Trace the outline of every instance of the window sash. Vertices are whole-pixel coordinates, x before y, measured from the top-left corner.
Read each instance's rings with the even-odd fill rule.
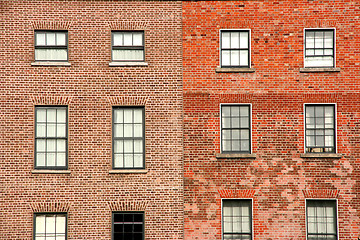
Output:
[[[68,32],[66,31],[48,31],[36,30],[34,35],[35,61],[46,61],[67,62],[68,60]],[[66,58],[59,56],[53,60],[53,56],[49,55],[52,51],[48,51],[48,53],[45,52],[47,51],[43,51],[41,50],[66,50]],[[55,34],[55,44],[48,44],[47,41],[47,36],[50,34]],[[57,37],[57,33],[60,33],[65,35],[64,44],[57,44],[58,39]],[[45,34],[45,44],[37,44],[38,40],[38,38],[40,34]],[[44,52],[42,53],[44,54],[40,55],[40,51]],[[53,54],[57,54],[54,51],[53,52]],[[46,55],[43,58],[42,55]]]
[[[242,237],[242,239],[252,239],[252,204],[251,200],[239,199],[223,199],[222,204],[222,231],[223,239],[232,239],[233,236]]]
[[[35,213],[33,218],[34,224],[33,234],[34,240],[42,239],[46,239],[50,238],[56,240],[58,239],[61,240],[67,239],[67,214],[65,213]],[[38,226],[39,223],[43,224],[43,226]],[[54,224],[50,226],[49,227],[49,223]],[[65,221],[59,223],[58,221]],[[60,226],[61,230],[58,230]],[[44,218],[45,219],[40,219],[40,218]]]
[[[232,68],[246,68],[250,67],[250,30],[220,30],[220,55],[221,67]],[[229,38],[229,42],[228,46],[223,46],[224,35],[228,33],[230,34]],[[238,33],[239,37],[238,38],[239,43],[235,44],[232,42],[237,40],[231,36],[232,33]],[[247,37],[246,44],[242,41],[241,33],[247,33]]]
[[[116,62],[120,62],[124,61],[129,62],[141,62],[145,61],[145,46],[144,31],[112,31],[112,38],[111,42],[112,46],[112,61]],[[115,44],[115,40],[114,39],[116,34],[121,34],[123,44]],[[141,34],[141,44],[134,44],[134,34]],[[125,34],[131,34],[131,44],[125,44]]]
[[[332,29],[305,29],[304,50],[305,63],[305,67],[335,67],[335,31]],[[332,43],[332,47],[326,46],[326,33],[332,33],[331,38]],[[316,39],[319,39],[315,36],[318,34],[322,34],[321,43],[322,41],[322,47],[316,46]],[[309,46],[309,40],[307,39],[313,40],[312,46]],[[313,33],[315,37],[307,37]]]
[[[35,169],[59,169],[63,170],[67,169],[68,165],[67,158],[68,160],[68,115],[66,106],[58,106],[54,107],[48,106],[35,106],[35,137],[34,152],[35,154],[34,159]],[[49,125],[51,125],[55,130],[55,136],[49,136],[48,132],[50,128]],[[65,134],[58,136],[58,125],[64,126],[60,128]],[[45,131],[45,135],[41,134],[40,133],[40,137],[38,131],[40,127],[45,128],[41,131]],[[39,113],[41,110],[43,112],[45,119],[39,119],[40,115]],[[55,116],[49,115],[48,110],[55,111]],[[66,112],[62,116],[58,114],[59,111]],[[51,120],[48,117],[55,118]]]
[[[122,239],[135,239],[139,239],[140,235],[142,240],[143,239],[145,234],[144,227],[145,223],[144,222],[144,212],[113,212],[112,215],[112,239],[115,240],[117,239],[116,236],[122,236]],[[117,221],[115,221],[115,218],[119,218],[123,220]],[[131,219],[126,219],[124,218],[129,218],[129,215]],[[139,221],[139,218],[141,218],[141,221]]]

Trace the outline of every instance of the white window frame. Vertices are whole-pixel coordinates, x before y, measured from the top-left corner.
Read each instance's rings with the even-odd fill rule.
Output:
[[[303,62],[304,68],[336,68],[336,28],[304,28],[303,33]],[[333,67],[321,67],[305,66],[306,51],[305,46],[306,48],[306,32],[307,30],[314,31],[319,30],[317,31],[328,30],[333,30],[334,32],[334,37],[333,41],[334,49],[333,48],[334,54],[333,52],[334,57],[333,62]]]
[[[224,240],[223,235],[224,231],[223,230],[223,201],[230,200],[250,200],[251,202],[251,239],[254,239],[254,209],[253,198],[221,198],[221,239]]]
[[[334,152],[335,154],[338,153],[338,148],[337,150],[338,145],[337,136],[338,136],[337,129],[337,104],[335,103],[304,103],[303,106],[303,119],[304,139],[304,154],[309,153],[307,152],[306,151],[306,105],[333,105],[335,109],[334,115],[335,113],[334,119],[335,123],[334,125],[335,129],[334,144],[335,144],[334,149],[335,150]],[[322,153],[313,153],[316,154],[324,154]],[[331,152],[324,152],[325,154]]]
[[[229,66],[231,67],[223,67],[222,64],[222,53],[221,55],[222,45],[221,47],[222,41],[221,32],[224,31],[248,31],[249,33],[249,37],[248,41],[249,47],[248,45],[249,51],[249,59],[248,57],[249,64],[248,68],[250,68],[252,67],[251,54],[251,29],[220,29],[219,32],[219,66],[222,68],[236,68],[236,65],[235,67]],[[243,67],[241,68],[245,68],[247,67]]]
[[[305,217],[306,235],[306,240],[308,240],[308,236],[307,217],[307,200],[324,201],[335,201],[336,207],[336,219],[337,225],[336,223],[337,231],[337,240],[339,240],[339,234],[340,236],[339,227],[339,216],[338,203],[338,199],[332,198],[305,198]]]

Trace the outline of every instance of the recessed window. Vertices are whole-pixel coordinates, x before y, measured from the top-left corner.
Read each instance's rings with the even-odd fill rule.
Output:
[[[307,240],[317,240],[321,239],[332,240],[337,240],[337,219],[336,200],[307,200],[306,204],[307,206],[306,210],[307,222]]]
[[[144,238],[144,213],[142,212],[114,212],[113,215],[113,240],[143,240]]]
[[[113,168],[116,169],[133,168],[144,169],[144,149],[145,145],[144,130],[144,107],[132,108],[119,108],[117,107],[113,109]]]
[[[35,61],[68,61],[68,36],[67,31],[35,31]]]
[[[252,240],[252,205],[251,200],[223,200],[222,223],[223,240],[230,239],[235,239]]]
[[[227,67],[242,68],[240,67],[249,68],[250,66],[250,48],[249,50],[250,42],[250,30],[221,30],[220,34],[221,58],[220,56],[221,62],[221,67]]]
[[[306,153],[335,153],[335,105],[331,104],[327,105],[317,105],[305,104],[305,121],[306,149]]]
[[[335,33],[333,29],[305,29],[305,67],[334,67],[335,65],[334,61],[335,57],[335,48],[334,39]]]
[[[36,107],[35,110],[35,167],[37,169],[67,169],[67,107]]]
[[[112,31],[112,61],[144,61],[145,57],[144,44],[144,31]]]
[[[251,153],[250,148],[250,114],[250,105],[228,105],[222,104],[221,107],[221,153]]]
[[[67,217],[65,213],[58,213],[54,214],[35,214],[34,217],[35,221],[34,226],[34,236],[35,240],[49,240],[47,239],[56,240],[66,240],[67,238]]]

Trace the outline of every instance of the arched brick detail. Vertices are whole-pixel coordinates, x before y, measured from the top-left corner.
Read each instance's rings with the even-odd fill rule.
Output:
[[[255,193],[255,190],[250,190],[252,189],[247,190],[243,189],[239,190],[233,190],[223,189],[218,191],[220,195],[221,198],[253,198]]]
[[[241,20],[225,18],[220,20],[219,27],[221,29],[236,29],[247,28],[251,28],[251,22],[246,20]]]
[[[316,19],[317,20],[313,19],[315,20],[309,20],[305,21],[305,27],[308,28],[321,28],[332,27],[336,27],[336,20],[332,20]]]
[[[109,207],[111,211],[145,211],[148,204],[148,202],[146,201],[120,201],[116,202],[109,202]]]
[[[34,30],[67,30],[71,27],[72,23],[73,22],[55,21],[33,21],[31,24]]]
[[[32,103],[33,101],[34,105],[69,105],[72,99],[72,97],[64,96],[33,96],[32,99]]]
[[[251,94],[220,94],[219,99],[221,104],[222,103],[251,103],[253,100],[253,95]]]
[[[338,198],[339,192],[341,191],[337,190],[319,189],[315,189],[311,190],[303,190],[304,197],[307,198],[322,198],[326,199],[331,198]]]
[[[109,101],[111,105],[128,106],[145,106],[148,100],[148,97],[143,97],[125,96],[121,96],[119,97],[108,97],[108,101]]]
[[[303,99],[304,103],[336,103],[341,97],[340,95],[335,93],[324,94],[318,93],[320,94],[305,94],[303,95]]]
[[[147,27],[147,23],[145,22],[127,22],[123,21],[125,22],[110,22],[108,23],[111,30],[145,30]]]
[[[68,212],[70,209],[71,205],[70,203],[56,202],[43,202],[41,203],[30,203],[30,206],[33,212]]]

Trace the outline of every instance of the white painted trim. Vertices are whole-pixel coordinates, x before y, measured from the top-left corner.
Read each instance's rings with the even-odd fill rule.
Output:
[[[335,126],[334,124],[335,130],[334,142],[335,144],[335,154],[338,153],[338,148],[337,150],[338,145],[337,138],[337,103],[304,103],[303,106],[303,128],[304,134],[303,138],[304,140],[303,153],[306,154],[306,117],[306,105],[334,105],[335,110],[334,114]]]
[[[338,199],[334,198],[305,198],[305,216],[306,234],[306,240],[308,240],[308,232],[307,225],[308,227],[307,220],[307,200],[315,200],[324,201],[328,200],[329,201],[334,201],[335,199],[336,207],[336,224],[337,230],[336,228],[337,234],[337,240],[339,240],[339,229],[338,212]]]
[[[254,239],[254,213],[253,215],[254,209],[253,198],[221,198],[221,239],[223,240],[223,208],[223,200],[251,200],[251,232],[251,239]]]
[[[306,30],[334,30],[334,64],[333,68],[336,68],[336,28],[304,28],[303,31],[303,64],[304,68],[306,68],[305,65],[305,43],[306,39],[305,38],[305,34]]]
[[[226,30],[233,31],[249,31],[249,62],[250,60],[249,64],[249,68],[252,68],[251,45],[251,29],[246,28],[244,29],[219,29],[219,67],[222,67],[221,62],[221,31],[228,31]]]
[[[220,152],[222,155],[222,105],[241,105],[245,106],[245,105],[250,107],[249,119],[250,131],[250,154],[253,154],[253,148],[252,123],[252,103],[220,103],[220,116],[219,114],[220,120]]]

